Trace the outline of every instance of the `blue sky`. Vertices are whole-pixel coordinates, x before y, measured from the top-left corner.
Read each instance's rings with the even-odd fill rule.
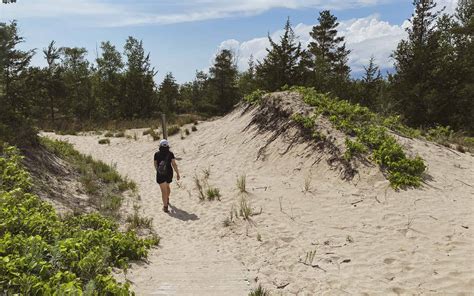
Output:
[[[404,29],[412,12],[411,0],[223,0],[184,0],[180,1],[164,0],[41,0],[17,0],[16,4],[0,5],[0,21],[18,20],[21,34],[26,39],[25,48],[37,48],[38,52],[33,61],[37,65],[45,65],[41,51],[53,39],[61,46],[76,46],[88,48],[89,60],[95,60],[96,50],[101,41],[109,40],[122,51],[124,42],[129,35],[143,40],[146,50],[150,52],[153,64],[159,72],[156,79],[158,83],[167,72],[172,72],[180,83],[192,80],[196,70],[204,70],[208,68],[216,52],[221,48],[230,48],[236,53],[238,66],[244,71],[250,54],[261,60],[265,55],[265,47],[268,46],[266,36],[268,32],[277,39],[288,15],[303,45],[309,42],[309,31],[316,21],[319,10],[329,7],[340,21],[340,33],[346,36],[347,45],[352,51],[349,62],[355,76],[373,55],[383,70],[389,70],[393,62],[389,57],[399,40],[405,37]],[[438,0],[439,6],[447,6],[447,11],[453,12],[457,0]]]

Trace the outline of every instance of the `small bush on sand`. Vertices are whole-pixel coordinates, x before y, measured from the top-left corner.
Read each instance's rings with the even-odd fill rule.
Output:
[[[112,137],[115,135],[111,132],[109,131],[105,133],[104,136],[105,137]]]
[[[219,189],[214,187],[209,187],[206,191],[207,199],[211,201],[216,200],[214,199],[220,200],[221,194]]]
[[[250,292],[248,296],[270,296],[270,293],[260,285],[257,288]]]
[[[172,125],[168,127],[168,136],[172,136],[178,134],[180,131],[180,127],[177,125]]]
[[[108,139],[101,139],[97,142],[102,145],[105,145],[108,144],[106,145],[110,144],[110,140]]]
[[[198,131],[197,130],[197,127],[196,126],[192,126],[191,130],[194,132]]]
[[[189,129],[186,128],[185,130],[185,134],[186,136],[190,135],[190,133]]]
[[[238,188],[240,193],[245,193],[247,192],[246,187],[246,175],[242,175],[238,177],[237,182],[237,188]]]

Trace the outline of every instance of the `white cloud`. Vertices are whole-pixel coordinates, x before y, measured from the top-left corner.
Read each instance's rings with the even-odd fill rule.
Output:
[[[123,26],[153,24],[167,24],[200,21],[205,20],[241,16],[256,15],[275,8],[299,9],[306,8],[316,8],[343,9],[370,6],[393,0],[274,0],[185,0],[176,2],[170,1],[140,1],[124,0],[120,1],[104,0],[41,0],[21,0],[15,4],[2,6],[2,18],[10,19],[27,18],[45,18],[78,16],[78,19],[69,18],[70,21],[81,21],[100,26]]]
[[[380,20],[377,15],[373,15],[363,18],[341,21],[338,30],[341,35],[345,36],[346,45],[351,51],[349,58],[349,64],[354,72],[358,72],[363,70],[363,66],[368,64],[371,56],[374,56],[376,63],[383,69],[387,69],[392,67],[393,63],[390,56],[400,40],[406,37],[405,27],[410,24],[406,21],[401,25],[393,25],[385,21]],[[228,48],[232,49],[238,56],[237,64],[241,70],[247,69],[248,60],[252,54],[256,60],[262,60],[267,54],[266,48],[270,45],[267,37],[261,37],[241,42],[233,39],[224,41],[219,45],[219,49]],[[300,23],[293,28],[303,46],[306,47],[310,41],[309,33],[313,26]],[[280,30],[271,34],[271,36],[274,40],[278,40],[283,31]]]

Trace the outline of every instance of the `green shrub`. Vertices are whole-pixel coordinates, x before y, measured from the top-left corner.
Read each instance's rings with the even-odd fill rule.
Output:
[[[186,136],[190,135],[190,133],[189,129],[186,128],[185,130],[185,134]]]
[[[122,137],[125,137],[125,132],[123,131],[121,131],[119,132],[114,135],[116,137],[120,137],[118,138]]]
[[[259,104],[266,93],[265,91],[261,90],[257,90],[249,94],[244,97],[244,101],[250,104]]]
[[[109,131],[105,133],[104,136],[105,137],[112,137],[115,135],[111,132]]]
[[[111,267],[125,268],[130,260],[139,260],[145,258],[151,246],[158,244],[159,239],[153,236],[145,239],[139,238],[135,232],[119,232],[117,223],[98,214],[79,215],[61,219],[50,204],[27,192],[30,186],[28,174],[21,165],[18,150],[12,147],[5,147],[0,158],[0,175],[9,177],[7,182],[2,181],[0,193],[0,263],[0,285],[4,294],[9,295],[19,294],[26,295],[80,295],[87,291],[92,291],[98,295],[127,295],[132,293],[128,283],[122,284],[117,282],[111,273]],[[65,148],[58,143],[58,151]]]
[[[291,119],[302,126],[306,129],[313,129],[315,126],[315,122],[314,118],[308,117],[306,117],[300,114],[293,114],[291,117]]]
[[[194,132],[197,131],[197,127],[196,126],[192,126],[191,130]]]
[[[396,189],[403,187],[417,187],[421,185],[422,175],[426,168],[423,160],[419,157],[409,158],[404,153],[402,148],[390,134],[385,126],[391,127],[398,126],[396,129],[403,130],[397,118],[391,118],[385,121],[367,108],[342,100],[331,98],[323,94],[317,93],[313,88],[297,87],[291,89],[301,94],[305,102],[311,106],[315,107],[315,116],[321,114],[327,116],[334,126],[348,135],[356,137],[356,141],[346,140],[347,151],[344,157],[349,160],[355,155],[367,152],[367,147],[373,154],[374,159],[387,174],[392,187]],[[300,117],[296,116],[295,121],[302,123],[308,129],[311,125],[308,118]],[[407,128],[404,132],[414,133]]]
[[[110,143],[110,140],[108,139],[101,139],[97,142],[102,145],[108,144],[107,145],[111,144]]]
[[[367,149],[364,144],[360,143],[358,140],[354,141],[353,141],[348,138],[346,138],[345,142],[346,148],[345,155],[344,153],[344,158],[349,161],[350,160],[354,157],[360,156],[366,153],[367,153]]]

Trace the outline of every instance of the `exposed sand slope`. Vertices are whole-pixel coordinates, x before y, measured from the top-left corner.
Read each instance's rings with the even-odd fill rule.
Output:
[[[255,114],[252,110],[246,113],[237,110],[223,118],[198,125],[198,130],[182,141],[177,135],[170,138],[172,149],[177,157],[183,178],[179,189],[173,182],[171,202],[174,206],[171,215],[163,214],[158,185],[154,181],[152,158],[158,143],[140,135],[142,130],[127,131],[140,136],[138,140],[111,139],[111,146],[98,145],[98,136],[49,136],[70,141],[80,151],[109,163],[116,163],[118,171],[136,181],[139,186],[143,212],[154,219],[154,226],[162,237],[161,247],[151,253],[149,264],[135,265],[127,275],[138,295],[246,295],[258,282],[277,295],[354,294],[468,294],[474,292],[474,158],[467,154],[460,154],[437,145],[418,140],[400,139],[408,150],[423,157],[427,163],[430,179],[422,189],[394,192],[377,167],[360,167],[358,175],[350,182],[341,180],[339,173],[323,161],[316,162],[321,156],[304,144],[295,144],[286,152],[290,141],[284,137],[279,137],[265,149],[257,161],[258,151],[266,144],[269,134],[257,134],[253,127],[242,133]],[[240,220],[228,228],[222,223],[233,207],[237,209],[240,198],[236,185],[237,177],[245,172],[247,176],[248,199],[258,215],[252,217],[252,223]],[[222,201],[200,202],[193,181],[193,175],[209,167],[211,172],[209,184],[221,189]],[[307,176],[311,178],[311,192],[302,192]],[[306,258],[310,251],[316,251],[312,262]]]

